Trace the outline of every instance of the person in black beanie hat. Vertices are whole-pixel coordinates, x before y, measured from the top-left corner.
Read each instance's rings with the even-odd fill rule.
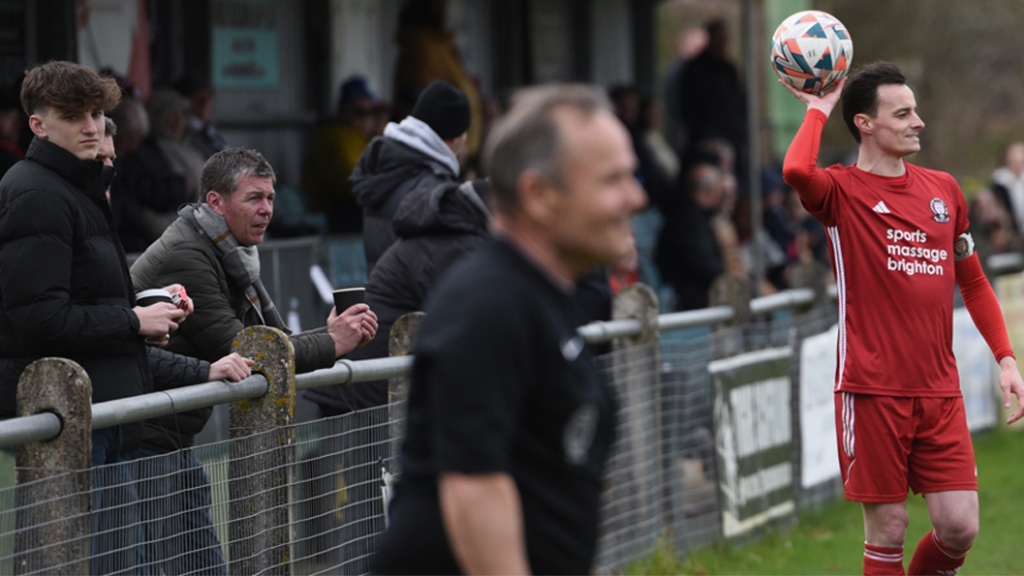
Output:
[[[399,123],[389,123],[382,136],[376,137],[365,149],[349,181],[356,200],[363,210],[363,240],[369,276],[380,257],[396,240],[391,221],[399,204],[407,195],[420,191],[428,191],[446,183],[459,183],[460,157],[464,152],[471,120],[469,101],[464,93],[446,81],[436,79],[419,94],[410,115]]]
[[[417,99],[416,103],[410,115],[424,122],[444,140],[449,140],[457,137],[467,132],[470,124],[470,107],[467,97],[460,91],[448,82],[441,80],[435,80],[424,89]]]

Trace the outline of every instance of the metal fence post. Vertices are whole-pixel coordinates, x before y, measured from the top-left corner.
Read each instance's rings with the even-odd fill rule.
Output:
[[[612,319],[639,319],[643,328],[637,336],[612,339],[611,372],[620,400],[618,438],[606,489],[616,496],[613,512],[606,510],[605,517],[610,520],[604,527],[607,533],[617,538],[624,538],[623,544],[640,542],[651,544],[664,526],[663,485],[662,448],[659,436],[661,428],[661,407],[658,313],[659,307],[657,297],[651,288],[641,283],[623,289],[613,300]],[[656,472],[652,473],[651,462],[655,463]]]
[[[230,574],[287,573],[290,554],[289,492],[295,455],[294,407],[295,403],[295,366],[293,345],[287,335],[279,329],[263,326],[252,326],[240,331],[233,344],[234,351],[255,361],[254,371],[263,375],[268,380],[268,392],[261,398],[234,402],[230,405],[229,491],[230,495]]]
[[[388,382],[388,404],[389,433],[391,448],[390,452],[393,460],[397,457],[404,436],[405,416],[405,401],[407,400],[410,378],[405,375],[390,378]],[[399,317],[392,326],[389,336],[389,356],[404,356],[410,353],[415,341],[415,337],[424,316],[424,312],[412,312]]]
[[[28,365],[19,379],[17,394],[18,416],[25,416],[51,411],[63,421],[62,432],[55,439],[18,446],[16,453],[17,463],[15,573],[70,574],[89,574],[90,522],[92,397],[91,381],[83,368],[71,360],[60,358],[43,358]]]

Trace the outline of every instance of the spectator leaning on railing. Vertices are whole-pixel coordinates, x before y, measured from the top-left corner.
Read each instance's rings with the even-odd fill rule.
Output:
[[[131,265],[132,284],[139,290],[179,283],[185,287],[195,304],[195,312],[178,333],[172,335],[168,349],[203,358],[216,358],[230,351],[235,336],[246,326],[264,325],[290,332],[260,278],[258,249],[273,215],[275,173],[269,163],[255,150],[229,148],[213,155],[205,164],[202,175],[201,203],[183,206],[176,221]],[[299,373],[332,366],[337,359],[373,337],[376,331],[376,315],[364,304],[358,304],[346,310],[331,312],[324,327],[292,335],[297,369]],[[180,421],[162,427],[163,442],[175,446],[190,445],[194,433]]]
[[[177,220],[135,262],[130,270],[136,290],[178,283],[184,285],[195,304],[195,311],[179,332],[172,334],[168,349],[205,359],[216,358],[230,351],[235,336],[247,326],[264,325],[290,332],[260,279],[258,247],[272,218],[275,174],[269,163],[255,150],[229,148],[211,156],[204,165],[201,180],[201,203],[182,206]],[[357,304],[344,311],[331,311],[325,327],[291,336],[298,373],[332,366],[337,358],[375,337],[378,319],[366,304]],[[145,455],[169,454],[185,448],[177,466],[184,475],[201,466],[191,450],[195,435],[201,431],[212,412],[209,408],[185,412],[147,421],[141,453]],[[147,483],[154,493],[147,495],[164,500],[169,509],[194,510],[187,490],[172,490],[169,484]],[[193,475],[187,488],[209,494],[209,479]],[[167,504],[168,498],[178,498],[175,504]],[[166,556],[166,550],[151,553]],[[174,530],[170,524],[161,531]]]

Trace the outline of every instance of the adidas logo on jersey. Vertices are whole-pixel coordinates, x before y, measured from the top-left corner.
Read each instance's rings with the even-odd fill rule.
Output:
[[[884,201],[880,201],[873,207],[873,211],[882,214],[890,214],[891,212],[885,204]]]

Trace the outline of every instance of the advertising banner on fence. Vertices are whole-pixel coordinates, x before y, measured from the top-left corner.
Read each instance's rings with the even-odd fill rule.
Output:
[[[997,401],[998,381],[998,366],[990,349],[974,324],[966,308],[958,308],[954,310],[953,335],[953,349],[956,360],[969,428],[973,432],[990,428],[996,425],[1000,408]]]
[[[722,505],[722,525],[724,537],[735,537],[748,533],[774,519],[793,514],[794,510],[792,395],[790,373],[791,348],[783,347],[749,353],[709,363],[708,368],[713,382],[716,453],[719,476],[719,489]]]
[[[836,350],[838,327],[834,326],[826,332],[804,339],[801,345],[799,371],[801,467],[801,487],[808,488],[840,476],[834,418],[834,384],[836,364]]]
[[[1011,345],[1018,356],[1024,351],[1024,274],[999,275],[995,280],[994,287],[1003,312],[1009,334]]]

